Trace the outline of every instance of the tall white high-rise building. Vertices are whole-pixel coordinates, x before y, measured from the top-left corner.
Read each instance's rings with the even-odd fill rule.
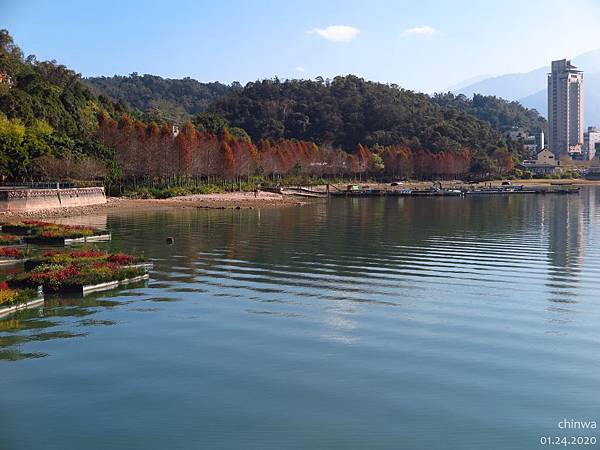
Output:
[[[584,134],[584,159],[591,160],[595,159],[597,150],[600,150],[600,130],[595,127],[588,127],[588,130]],[[600,155],[600,151],[598,151],[599,156]]]
[[[574,67],[568,59],[552,61],[551,71],[548,75],[548,108],[549,130],[548,142],[550,150],[559,156],[566,154],[577,156],[581,155],[583,148],[584,118],[583,85],[583,72]]]

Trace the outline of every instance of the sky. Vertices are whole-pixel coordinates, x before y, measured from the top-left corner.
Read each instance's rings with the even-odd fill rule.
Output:
[[[345,0],[341,1],[249,0],[176,1],[132,0],[73,1],[61,0],[0,0],[0,28],[7,28],[26,55],[35,54],[38,59],[56,60],[85,76],[105,76],[149,73],[171,78],[191,77],[201,81],[246,82],[266,78],[329,78],[352,73],[371,80],[397,84],[405,88],[425,92],[441,91],[472,77],[529,71],[548,64],[553,59],[571,57],[600,47],[600,0],[555,0],[415,1]]]

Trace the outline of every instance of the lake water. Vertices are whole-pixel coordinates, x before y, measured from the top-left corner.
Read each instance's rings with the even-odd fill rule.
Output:
[[[597,435],[579,430],[559,430],[560,419],[600,420],[600,191],[587,187],[580,195],[471,198],[418,198],[334,199],[299,208],[260,210],[201,210],[114,212],[107,216],[82,218],[80,222],[106,224],[114,236],[109,247],[150,257],[156,265],[148,284],[82,299],[70,298],[47,300],[45,307],[0,322],[0,450],[212,449],[537,449],[541,436]],[[165,245],[166,236],[175,236],[174,246]]]

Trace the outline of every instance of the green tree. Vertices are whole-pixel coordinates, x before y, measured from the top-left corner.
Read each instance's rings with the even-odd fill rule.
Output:
[[[195,126],[199,131],[203,131],[215,134],[219,134],[224,130],[229,129],[229,122],[219,115],[214,113],[199,113],[194,117],[193,122]]]

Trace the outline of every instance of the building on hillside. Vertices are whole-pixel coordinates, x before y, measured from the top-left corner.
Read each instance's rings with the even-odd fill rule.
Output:
[[[595,127],[588,127],[588,130],[584,134],[584,158],[588,160],[593,160],[596,156],[596,154],[600,155],[600,131]]]
[[[10,88],[12,87],[13,83],[12,79],[8,73],[4,71],[0,70],[0,84],[5,85],[6,85]]]
[[[537,141],[534,135],[530,135],[530,136],[523,140],[523,146],[526,152],[526,154],[531,155],[535,155],[539,150]]]
[[[582,71],[578,70],[568,59],[552,61],[551,71],[548,75],[548,98],[549,148],[557,155],[569,154],[576,158],[583,153],[584,104],[583,95],[584,80]]]
[[[524,160],[519,166],[520,169],[529,171],[536,175],[551,174],[559,170],[560,163],[557,159],[555,154],[548,149],[545,149],[537,153],[536,158],[531,160]]]
[[[542,151],[545,147],[545,136],[544,132],[541,128],[537,133],[534,134],[536,139],[537,149],[538,151]]]
[[[522,128],[514,127],[504,133],[505,137],[513,141],[520,141],[522,142],[527,154],[535,157],[539,151],[543,150],[545,142],[544,141],[545,136],[543,130],[531,134]]]
[[[515,141],[520,139],[524,139],[530,136],[529,135],[529,134],[525,129],[515,126],[505,132],[505,137],[511,140]]]

